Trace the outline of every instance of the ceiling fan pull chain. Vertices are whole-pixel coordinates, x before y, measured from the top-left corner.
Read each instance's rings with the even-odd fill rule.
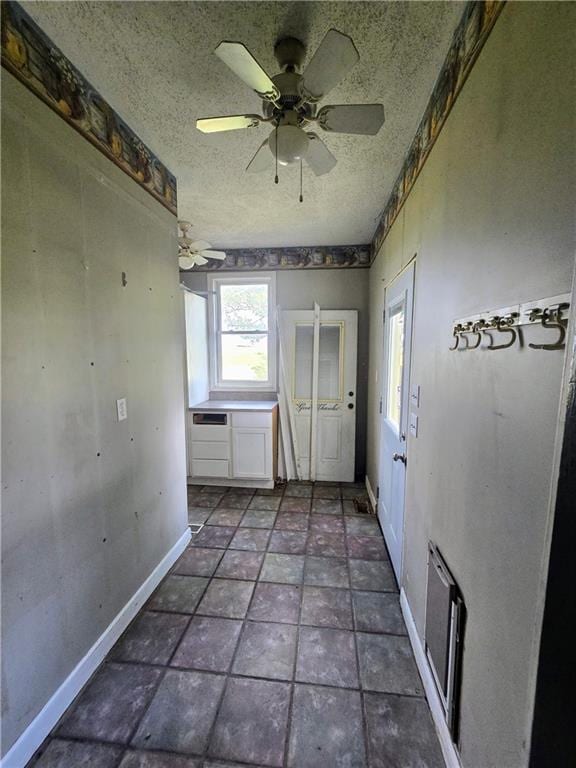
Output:
[[[279,183],[278,172],[278,125],[276,125],[275,134],[275,183],[277,184]]]
[[[303,171],[302,158],[300,158],[300,191],[299,202],[302,203],[303,201]]]

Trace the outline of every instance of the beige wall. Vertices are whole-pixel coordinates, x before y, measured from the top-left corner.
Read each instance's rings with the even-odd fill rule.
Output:
[[[464,595],[468,614],[465,639],[461,716],[461,751],[464,768],[519,768],[526,765],[533,691],[533,673],[539,630],[539,591],[546,551],[547,510],[563,354],[516,348],[498,352],[449,353],[452,320],[475,312],[570,291],[574,259],[574,82],[573,77],[575,5],[559,3],[507,3],[461,94],[426,165],[370,272],[370,348],[368,472],[373,487],[378,484],[379,400],[384,285],[417,253],[412,370],[411,381],[421,385],[418,438],[409,438],[403,583],[420,634],[424,626],[427,540],[437,543]]]
[[[2,507],[2,749],[8,750],[187,528],[185,479],[182,298],[178,286],[174,217],[3,70],[2,75]],[[116,398],[127,397],[128,420],[117,422]],[[127,287],[122,287],[121,272],[127,275]]]
[[[325,269],[315,270],[276,271],[277,303],[284,309],[312,309],[316,300],[323,309],[358,309],[358,345],[356,455],[356,476],[363,480],[366,463],[366,418],[367,396],[368,354],[368,297],[369,269]],[[195,273],[182,274],[182,280],[193,289],[205,291],[207,286],[206,273]]]

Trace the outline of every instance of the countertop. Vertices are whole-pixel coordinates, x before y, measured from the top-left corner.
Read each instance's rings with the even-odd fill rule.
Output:
[[[232,401],[224,400],[207,400],[194,405],[188,409],[192,411],[199,412],[226,411],[226,412],[237,411],[260,412],[270,412],[274,410],[279,403],[274,400],[263,401],[251,400],[236,400]]]

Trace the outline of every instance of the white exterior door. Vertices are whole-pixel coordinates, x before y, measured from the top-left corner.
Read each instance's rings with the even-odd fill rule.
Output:
[[[385,300],[383,365],[383,387],[381,403],[381,453],[380,458],[378,515],[388,547],[393,568],[399,583],[401,578],[404,519],[406,467],[407,463],[406,444],[409,403],[409,385],[414,279],[414,264],[408,268],[386,289]]]
[[[357,310],[320,310],[317,332],[317,378],[314,386],[314,351],[315,321],[314,310],[283,311],[282,320],[286,368],[290,384],[290,406],[293,412],[298,456],[303,478],[330,481],[354,481],[355,465],[357,331]],[[317,397],[316,415],[313,419],[312,408],[314,393]]]

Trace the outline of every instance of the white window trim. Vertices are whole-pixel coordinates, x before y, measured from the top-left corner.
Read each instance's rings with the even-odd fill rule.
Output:
[[[210,387],[212,391],[244,391],[275,392],[277,376],[276,333],[276,276],[274,272],[265,272],[249,275],[245,273],[228,273],[224,275],[208,275],[208,320],[210,371]],[[264,382],[230,381],[223,382],[221,378],[220,365],[220,335],[218,327],[219,291],[220,286],[228,284],[243,284],[264,284],[268,286],[268,380]]]

